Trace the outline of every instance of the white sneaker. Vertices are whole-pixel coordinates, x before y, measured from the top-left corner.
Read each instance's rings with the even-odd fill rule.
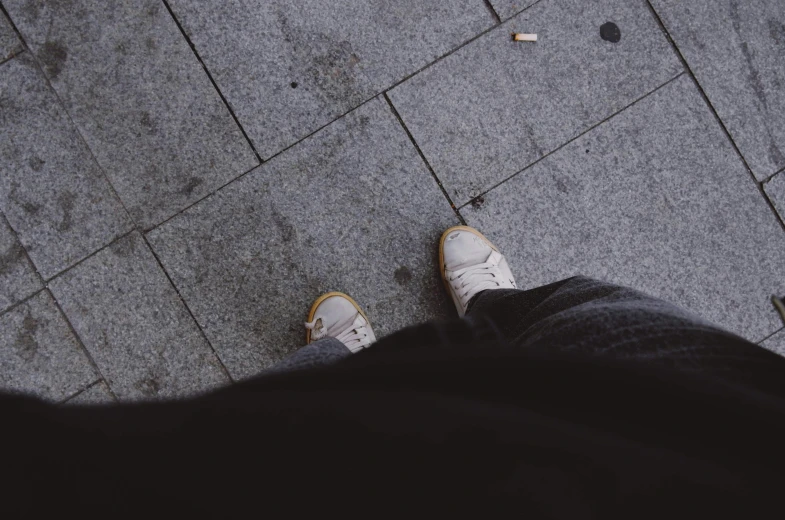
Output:
[[[347,295],[339,292],[331,292],[321,296],[315,301],[310,310],[306,326],[306,344],[328,337],[338,339],[353,353],[366,348],[377,340],[366,316],[354,300]]]
[[[440,243],[440,263],[443,280],[455,304],[460,316],[464,316],[468,305],[473,296],[486,289],[517,288],[514,278],[504,257],[494,245],[476,229],[465,226],[457,226],[449,229],[443,233]]]

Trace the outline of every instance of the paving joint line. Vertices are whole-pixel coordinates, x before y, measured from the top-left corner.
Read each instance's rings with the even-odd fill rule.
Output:
[[[387,102],[393,114],[401,127],[405,132],[423,162],[433,178],[461,224],[465,225],[467,224],[455,205],[428,161],[408,128],[405,124],[397,110],[385,91],[382,95]]]
[[[779,214],[763,188],[763,184],[768,181],[771,177],[768,178],[763,181],[758,181],[755,175],[731,134],[719,115],[686,59],[673,38],[659,15],[649,0],[646,0],[646,4],[655,20],[681,62],[683,67],[693,82],[707,106],[722,130],[753,181],[756,185],[760,193],[784,231],[785,231],[785,218],[779,215]]]
[[[780,327],[780,328],[776,330],[759,341],[755,342],[755,343],[759,345],[764,342],[771,338],[777,334],[785,330],[785,327]]]
[[[496,25],[502,24],[501,23],[501,19],[499,15],[494,8],[491,3],[490,0],[483,0],[486,7],[495,20]]]
[[[77,261],[73,264],[65,268],[49,278],[44,280],[45,287],[52,281],[62,276],[91,258],[131,234],[140,230],[133,228],[115,237],[109,242],[83,258]]]
[[[784,168],[780,170],[779,170],[765,178],[765,179],[761,181],[760,180],[761,184],[765,184],[769,182],[775,177],[781,173],[785,172],[785,168]]]
[[[159,223],[149,228],[139,230],[143,235],[156,229],[198,204],[217,193],[229,185],[247,175],[261,166],[261,163],[244,172],[220,186],[213,191],[203,196],[197,200],[189,204]]]
[[[152,246],[149,242],[146,236],[142,233],[142,237],[147,247],[152,254],[162,271],[165,275],[178,297],[199,331],[201,335],[215,356],[228,379],[230,383],[235,383],[235,379],[231,375],[226,366],[199,323],[166,269]]]
[[[264,160],[257,152],[248,138],[248,140],[259,160],[260,164],[220,186],[161,222],[146,229],[138,228],[144,233],[152,231],[188,209],[243,177],[261,165],[268,162],[290,149],[310,138],[317,133],[382,95],[386,96],[388,92],[483,36],[493,30],[498,28],[500,24],[494,24],[451,49],[444,54],[394,83],[385,89],[378,92],[297,140],[272,154]],[[225,98],[218,88],[209,71],[196,50],[194,45],[189,38],[168,4],[167,0],[163,1],[175,22],[216,89],[245,136],[245,132]],[[513,15],[516,16],[540,3],[543,0],[538,1]]]
[[[54,302],[56,307],[84,352],[90,364],[91,364],[101,380],[107,381],[107,387],[111,395],[117,400],[117,396],[113,390],[90,352],[87,348],[83,340],[74,327],[71,321],[63,309],[61,305],[55,296],[47,286],[44,290],[47,292]]]
[[[11,27],[22,44],[23,48],[27,49],[28,47],[21,33],[16,25],[13,21],[7,10],[0,1],[0,11],[4,15],[8,21]],[[12,58],[21,53],[19,53],[12,56],[9,60]]]
[[[76,134],[84,145],[90,156],[95,163],[114,196],[117,200],[125,212],[126,216],[136,230],[139,226],[128,210],[123,200],[119,195],[112,182],[87,141],[78,125],[75,122],[57,90],[53,87],[50,80],[43,70],[38,58],[32,50],[25,44],[25,48],[29,53],[38,72],[44,80],[49,90],[55,97],[59,105]]]
[[[40,283],[42,287],[46,286],[45,280],[39,271],[37,266],[32,260],[17,231],[13,227],[5,214],[0,210],[0,215],[7,226],[11,231],[12,235],[19,245],[23,252],[27,260],[30,264]]]
[[[88,385],[84,388],[69,396],[57,402],[58,405],[62,405],[74,398],[84,393],[90,389],[100,384],[104,380],[100,377],[99,379]],[[108,388],[108,383],[107,386]]]
[[[525,11],[533,7],[538,4],[544,0],[538,0],[536,1],[530,5],[516,12],[510,16],[501,21],[503,22],[501,23],[505,23]]]
[[[212,85],[237,125],[260,164],[264,163],[265,161],[256,149],[253,142],[249,137],[230,104],[219,88],[217,83],[197,51],[195,46],[186,32],[170,6],[168,0],[162,0],[164,5],[187,43],[191,49],[193,54],[201,65]]]
[[[598,122],[536,160],[502,180],[458,207],[459,210],[475,202],[482,198],[490,192],[510,180],[526,171],[570,144],[638,103],[663,88],[670,84],[685,74],[686,72],[682,71],[661,85],[633,101],[629,104]]]
[[[17,302],[13,304],[1,312],[0,313],[0,317],[10,312],[20,306],[26,303],[30,300],[37,296],[42,292],[46,290],[46,287],[44,286],[31,294],[23,298]]]

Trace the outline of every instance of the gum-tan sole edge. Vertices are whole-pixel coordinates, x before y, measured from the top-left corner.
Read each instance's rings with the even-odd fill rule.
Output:
[[[327,299],[334,296],[339,296],[344,298],[349,301],[368,323],[370,326],[370,321],[355,300],[346,294],[338,291],[332,291],[322,295],[314,301],[309,311],[307,322],[313,321],[316,310],[321,303]],[[311,329],[306,329],[306,345],[310,344]]]

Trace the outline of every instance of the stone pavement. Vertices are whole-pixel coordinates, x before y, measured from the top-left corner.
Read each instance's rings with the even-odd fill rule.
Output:
[[[406,325],[454,314],[437,277],[436,242],[444,228],[463,222],[479,228],[504,250],[522,287],[532,287],[580,273],[630,285],[682,305],[728,329],[785,355],[785,330],[769,299],[785,293],[785,4],[778,0],[500,0],[382,1],[338,0],[139,0],[135,2],[0,0],[0,386],[60,402],[85,403],[177,397],[201,392],[255,375],[302,345],[304,316],[311,301],[326,290],[342,290],[360,300],[380,337]],[[613,21],[622,33],[618,43],[602,39],[599,26]],[[537,43],[512,42],[512,32],[538,33]]]

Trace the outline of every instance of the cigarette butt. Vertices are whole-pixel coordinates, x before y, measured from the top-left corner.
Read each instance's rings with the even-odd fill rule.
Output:
[[[537,34],[515,33],[514,32],[513,37],[514,41],[527,41],[536,42],[537,40]]]

